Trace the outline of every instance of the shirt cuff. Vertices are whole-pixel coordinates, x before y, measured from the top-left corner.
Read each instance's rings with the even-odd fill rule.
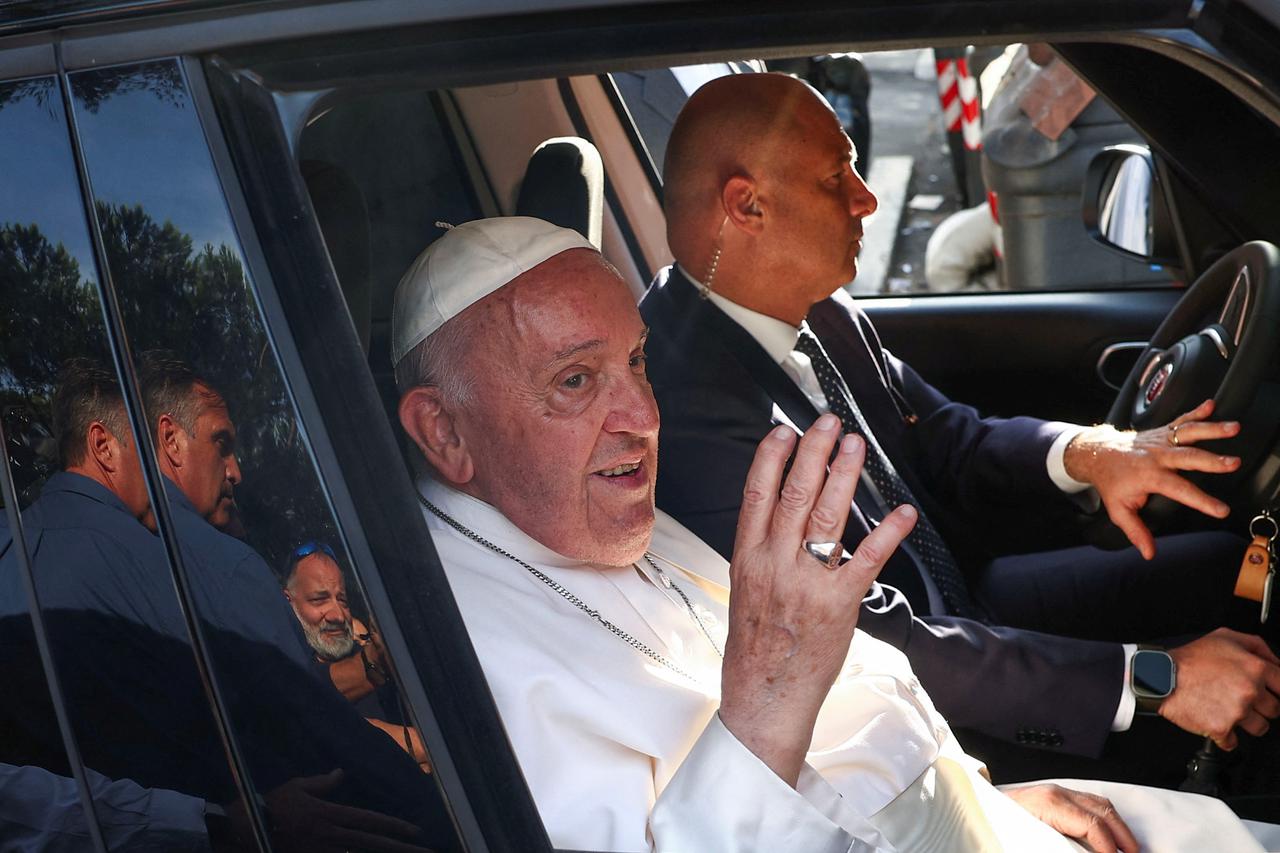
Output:
[[[1072,440],[1086,429],[1084,427],[1075,426],[1066,428],[1056,439],[1049,448],[1046,460],[1048,474],[1052,482],[1062,491],[1067,494],[1076,494],[1091,488],[1090,484],[1076,480],[1068,475],[1065,466],[1065,451]]]
[[[848,853],[870,849],[840,825],[842,806],[840,795],[816,773],[802,771],[798,790],[790,787],[730,732],[715,714],[656,802],[650,817],[650,833],[654,849],[659,852],[696,850],[706,853],[727,853],[744,850],[803,850],[818,853]]]
[[[1127,643],[1122,645],[1125,664],[1121,693],[1115,717],[1111,726],[1111,731],[1116,732],[1126,731],[1131,727],[1136,709],[1136,699],[1130,687],[1132,661],[1137,649],[1137,644]]]

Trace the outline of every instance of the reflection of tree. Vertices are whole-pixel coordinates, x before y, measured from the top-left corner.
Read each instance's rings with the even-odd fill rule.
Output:
[[[9,392],[9,401],[19,398],[26,404],[41,407],[52,391],[56,376],[64,360],[75,355],[104,355],[102,351],[93,352],[88,344],[93,338],[89,333],[100,317],[92,279],[81,281],[79,264],[61,244],[54,246],[42,235],[37,226],[12,223],[0,227],[0,282],[4,283],[4,310],[0,312],[0,339],[3,343],[3,361],[0,365],[0,382]]]
[[[71,79],[73,93],[78,105],[92,113],[96,112],[102,103],[113,96],[138,91],[145,91],[155,95],[158,100],[181,109],[187,101],[178,65],[175,61],[168,60],[152,63],[97,69],[74,74]]]
[[[0,86],[0,109],[11,103],[18,103],[25,100],[32,99],[42,108],[51,109],[51,105],[56,97],[55,81],[50,77],[28,79],[6,84]]]
[[[246,482],[236,491],[250,542],[275,565],[293,545],[306,538],[334,538],[332,524],[307,454],[301,442],[286,391],[237,253],[231,247],[206,245],[196,252],[190,237],[168,222],[159,225],[139,206],[98,204],[97,211],[108,261],[134,354],[149,348],[170,348],[223,391],[240,434],[240,459]],[[35,225],[0,225],[0,331],[4,360],[0,365],[0,402],[24,402],[48,424],[47,404],[59,366],[69,357],[87,355],[106,358],[105,335],[93,281],[81,278],[77,263],[61,245],[52,246]]]
[[[52,245],[35,226],[12,223],[0,226],[0,283],[3,302],[0,306],[0,411],[6,438],[5,447],[19,493],[24,495],[24,503],[37,492],[41,482],[54,468],[54,446],[48,438],[49,402],[61,364],[69,357],[81,355],[104,356],[92,346],[102,338],[89,334],[98,320],[97,300],[92,280],[81,281],[78,261],[61,245]]]

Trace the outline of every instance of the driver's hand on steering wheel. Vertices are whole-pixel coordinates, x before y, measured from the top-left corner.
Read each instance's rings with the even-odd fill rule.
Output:
[[[1241,426],[1235,421],[1209,422],[1214,406],[1212,399],[1164,426],[1142,431],[1122,431],[1105,424],[1085,429],[1072,439],[1063,455],[1067,475],[1095,488],[1112,522],[1121,529],[1146,560],[1155,555],[1155,539],[1138,514],[1151,495],[1159,494],[1215,518],[1225,518],[1230,509],[1224,502],[1212,497],[1180,475],[1178,471],[1198,471],[1212,473],[1229,473],[1239,469],[1239,457],[1219,455],[1192,446],[1198,442],[1235,437]]]

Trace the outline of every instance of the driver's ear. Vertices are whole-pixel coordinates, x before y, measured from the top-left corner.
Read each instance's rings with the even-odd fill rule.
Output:
[[[405,392],[400,401],[398,412],[402,426],[429,464],[449,483],[458,486],[470,482],[475,472],[471,453],[464,437],[458,432],[454,413],[446,407],[440,389],[436,386],[417,386]]]
[[[748,175],[735,174],[726,181],[721,192],[721,203],[726,215],[728,222],[739,229],[754,235],[760,233],[764,226],[765,212],[762,206],[756,181]]]

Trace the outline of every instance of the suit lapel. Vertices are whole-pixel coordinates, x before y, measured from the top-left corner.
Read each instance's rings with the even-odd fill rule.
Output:
[[[819,414],[808,399],[785,372],[750,334],[711,302],[700,297],[695,286],[676,268],[672,268],[665,286],[679,316],[687,317],[722,347],[760,386],[774,402],[777,409],[799,430],[807,430]]]

